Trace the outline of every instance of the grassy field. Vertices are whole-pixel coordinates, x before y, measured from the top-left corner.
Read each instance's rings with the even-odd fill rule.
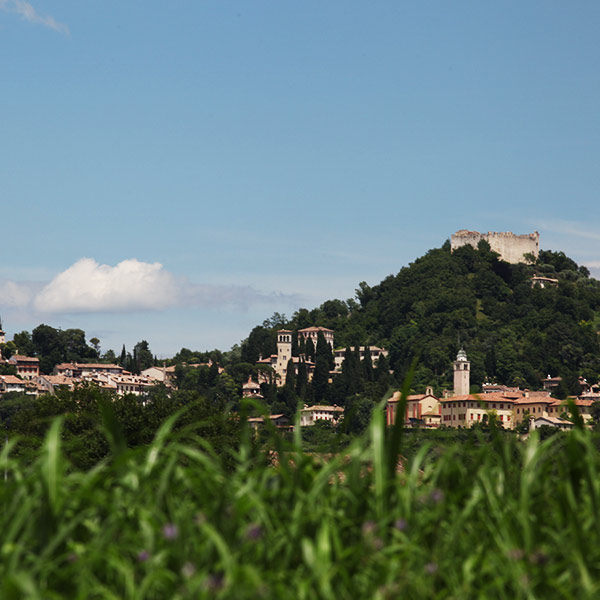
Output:
[[[401,427],[386,429],[382,410],[375,411],[368,433],[325,462],[303,452],[299,432],[290,443],[272,432],[271,442],[277,460],[257,447],[248,430],[232,460],[217,456],[201,439],[171,430],[176,416],[166,421],[149,448],[127,450],[116,425],[107,425],[106,434],[114,451],[109,459],[84,472],[71,469],[61,450],[61,420],[54,421],[38,459],[26,467],[10,456],[15,442],[8,442],[0,456],[1,538],[0,599],[51,599],[318,598],[540,598],[600,598],[600,461],[590,433],[582,429],[541,442],[533,435],[526,443],[497,431],[473,433],[469,440],[434,447],[426,443],[399,461],[407,442]]]

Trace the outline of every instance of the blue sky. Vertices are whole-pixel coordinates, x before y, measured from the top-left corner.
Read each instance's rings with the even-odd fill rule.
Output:
[[[350,298],[361,280],[374,285],[463,228],[524,233],[539,229],[542,248],[562,250],[600,276],[600,151],[599,2],[509,2],[288,1],[102,2],[0,0],[0,74],[2,117],[0,123],[0,197],[3,259],[0,263],[0,313],[8,335],[44,323],[57,327],[78,327],[101,339],[103,351],[146,339],[156,354],[167,357],[183,347],[201,350],[230,347],[275,311],[290,315],[301,306],[311,308],[330,298]]]

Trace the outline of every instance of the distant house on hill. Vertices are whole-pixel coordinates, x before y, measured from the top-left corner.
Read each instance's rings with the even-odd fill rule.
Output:
[[[330,329],[323,327],[308,327],[297,331],[298,338],[298,342],[301,343],[302,341],[307,342],[310,338],[316,348],[317,343],[317,339],[320,331],[324,335],[325,341],[329,343],[333,351],[334,345],[334,331]]]
[[[242,398],[249,398],[262,399],[263,397],[260,385],[252,380],[251,375],[248,380],[242,387]]]
[[[538,417],[530,421],[530,430],[534,430],[539,428],[543,426],[548,426],[558,428],[562,430],[568,430],[573,429],[574,423],[570,421],[560,418],[556,417],[551,417],[547,416],[545,417]]]
[[[545,277],[536,275],[531,278],[531,287],[533,288],[537,287],[542,289],[548,287],[557,287],[559,283],[559,279]]]
[[[305,405],[301,412],[301,417],[300,422],[301,426],[314,426],[318,420],[327,421],[335,425],[342,417],[344,413],[344,408],[335,405],[331,406],[327,405],[317,405],[309,406]]]
[[[271,414],[266,418],[278,429],[290,429],[289,419],[286,415],[282,414]],[[251,417],[246,420],[255,431],[261,428],[265,425],[265,418],[262,416],[258,417]]]
[[[18,377],[11,375],[0,376],[0,394],[2,394],[10,392],[25,393],[26,389],[26,382]]]
[[[32,379],[39,376],[39,358],[31,357],[20,355],[14,355],[8,360],[8,364],[14,365],[16,367],[17,373],[20,377],[27,379]]]
[[[73,377],[77,378],[97,374],[109,374],[118,375],[122,374],[124,370],[121,366],[113,364],[97,363],[60,363],[54,367],[53,374],[68,377]]]

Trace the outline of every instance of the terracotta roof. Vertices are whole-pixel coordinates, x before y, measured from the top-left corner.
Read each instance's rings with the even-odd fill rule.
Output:
[[[91,369],[114,369],[123,370],[123,367],[114,364],[98,363],[76,363],[61,363],[56,365],[54,369],[63,370],[81,370],[82,368]]]
[[[528,397],[524,397],[519,399],[515,401],[515,404],[523,405],[532,404],[551,404],[556,400],[548,395],[543,397],[535,398]]]
[[[336,406],[322,405],[314,405],[312,406],[303,408],[302,411],[328,411],[341,412],[345,411],[343,407]]]
[[[329,332],[334,333],[334,330],[323,327],[317,327],[313,326],[311,327],[305,328],[298,330],[298,333],[309,332],[319,332],[317,331]]]
[[[12,355],[10,359],[9,358],[9,362],[13,361],[13,358],[15,361],[24,362],[39,362],[39,359],[34,357],[30,357],[22,355]]]
[[[0,376],[0,380],[4,383],[9,384],[20,384],[25,385],[25,381],[13,375],[3,375],[5,376]]]
[[[439,402],[445,403],[459,401],[487,402],[486,403],[494,402],[515,403],[515,397],[509,397],[505,394],[489,393],[487,394],[473,394],[454,396],[440,399]]]
[[[93,363],[75,363],[78,368],[97,369],[114,369],[123,370],[123,367],[115,364]]]
[[[419,401],[429,397],[434,399],[439,400],[435,395],[431,394],[417,394],[415,395],[411,395],[407,396],[407,402],[414,401]],[[400,401],[401,396],[401,392],[398,391],[393,393],[392,397],[388,399],[388,403],[396,403]]]

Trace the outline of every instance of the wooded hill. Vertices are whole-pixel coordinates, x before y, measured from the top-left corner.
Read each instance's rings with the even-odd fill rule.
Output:
[[[356,291],[356,300],[329,300],[315,310],[300,309],[288,320],[278,314],[254,329],[242,345],[242,361],[251,362],[275,352],[275,331],[282,326],[294,330],[314,325],[335,329],[336,348],[369,344],[390,349],[389,362],[399,382],[416,356],[418,363],[413,389],[422,391],[426,385],[433,385],[436,392],[452,385],[452,363],[460,346],[464,347],[471,362],[471,384],[479,385],[486,380],[504,384],[538,389],[546,375],[561,376],[564,381],[562,392],[579,393],[578,377],[583,375],[591,384],[597,381],[600,374],[600,282],[592,278],[584,266],[579,266],[562,252],[541,251],[537,260],[529,264],[510,264],[499,259],[486,242],[480,242],[478,249],[466,245],[452,253],[447,241],[441,248],[434,249],[372,288],[362,281]],[[535,274],[558,279],[558,287],[532,288],[531,279]]]

